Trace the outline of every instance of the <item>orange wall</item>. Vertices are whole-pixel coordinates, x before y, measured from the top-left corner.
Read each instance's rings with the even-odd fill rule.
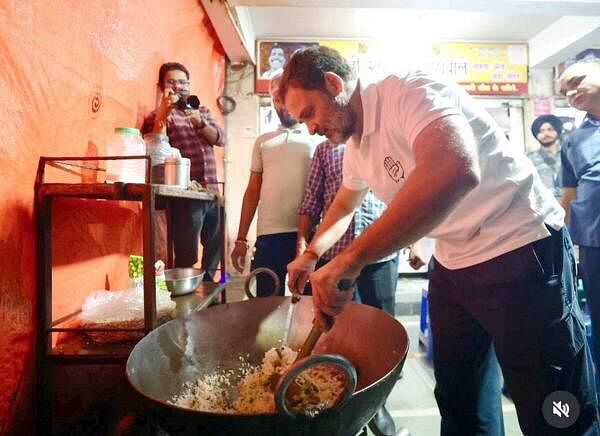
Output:
[[[156,94],[155,85],[158,67],[164,61],[180,61],[190,69],[193,92],[218,116],[215,100],[221,93],[224,81],[225,58],[198,0],[106,0],[90,1],[0,0],[0,123],[2,130],[0,145],[0,230],[0,421],[0,432],[20,429],[19,421],[28,415],[31,397],[35,308],[35,232],[33,210],[33,184],[39,155],[104,155],[106,138],[117,125],[140,126],[144,115],[155,106]],[[54,241],[56,310],[61,312],[76,304],[90,291],[103,287],[108,280],[115,287],[122,281],[123,261],[128,253],[139,249],[141,231],[137,203],[120,209],[105,202],[63,201],[56,205]],[[95,95],[101,97],[101,107],[97,113],[90,108]]]

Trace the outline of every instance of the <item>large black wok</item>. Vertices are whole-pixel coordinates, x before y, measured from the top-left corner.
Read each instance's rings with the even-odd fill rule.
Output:
[[[215,370],[237,368],[240,354],[249,354],[249,361],[259,364],[266,350],[274,346],[280,346],[291,299],[287,297],[269,297],[213,307],[193,314],[186,318],[173,320],[159,327],[144,338],[135,346],[127,362],[127,376],[132,385],[142,396],[163,429],[172,434],[261,436],[266,435],[307,435],[348,436],[356,434],[372,417],[382,405],[398,378],[408,350],[408,336],[402,325],[383,311],[361,304],[349,303],[343,313],[337,317],[333,329],[321,337],[313,353],[330,353],[343,355],[352,362],[359,376],[356,390],[348,402],[311,418],[302,415],[295,418],[282,414],[258,415],[235,415],[198,412],[171,405],[165,402],[180,392],[183,383]],[[300,347],[311,327],[313,318],[311,297],[303,297],[297,305],[288,341],[294,350]]]

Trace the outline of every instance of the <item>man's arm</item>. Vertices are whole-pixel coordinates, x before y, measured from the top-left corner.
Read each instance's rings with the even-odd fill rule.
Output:
[[[313,272],[318,258],[338,240],[345,232],[352,219],[355,210],[361,203],[367,191],[353,191],[348,189],[341,185],[332,203],[326,212],[325,216],[319,226],[309,245],[302,255],[298,257],[288,265],[289,283],[290,289],[296,291],[304,289],[306,283],[308,279],[309,274]]]
[[[571,187],[564,187],[562,190],[561,204],[565,211],[565,224],[569,225],[570,221],[570,213],[571,209],[570,207],[571,203],[577,196],[577,188]]]
[[[432,122],[419,133],[413,145],[415,157],[415,168],[407,178],[404,186],[398,193],[385,212],[338,256],[309,277],[313,286],[313,300],[317,308],[329,315],[336,315],[341,311],[348,297],[345,293],[336,291],[336,285],[341,278],[355,278],[363,267],[416,241],[427,234],[442,222],[468,193],[478,185],[480,177],[476,142],[471,129],[466,119],[458,115],[448,115]]]
[[[307,247],[310,237],[311,230],[313,226],[313,221],[309,214],[299,214],[298,217],[297,243],[296,250],[296,256],[302,255]]]
[[[568,140],[561,148],[561,168],[559,180],[562,187],[562,196],[560,200],[561,204],[565,211],[565,225],[570,223],[571,202],[577,198],[577,188],[579,181],[577,174],[569,158],[567,151],[572,147]]]
[[[351,221],[355,211],[360,205],[368,190],[358,191],[354,191],[346,188],[342,185],[338,190],[334,199],[327,211],[312,240],[308,248],[316,254],[320,256],[332,246],[337,241],[343,236]]]
[[[167,88],[163,90],[159,105],[156,110],[154,118],[152,119],[152,123],[150,132],[158,134],[167,134],[167,118],[174,106],[174,104],[178,99],[178,98],[171,89]],[[150,126],[143,125],[145,129]]]
[[[467,194],[478,185],[480,176],[476,143],[471,129],[464,116],[450,115],[432,122],[418,135],[413,146],[415,157],[415,167],[407,179],[403,188],[395,197],[381,217],[347,248],[347,258],[358,259],[363,266],[369,264],[416,241],[427,234],[441,223]]]
[[[296,256],[302,255],[307,247],[311,234],[314,225],[319,221],[323,211],[324,201],[325,172],[322,164],[324,148],[322,144],[317,147],[313,156],[302,199],[298,207],[298,222],[297,239]]]
[[[212,145],[220,146],[224,146],[226,142],[226,135],[224,130],[219,125],[212,115],[209,109],[202,106],[198,111],[191,111],[190,118],[198,130],[201,135],[203,135],[207,142]]]
[[[237,236],[235,243],[234,249],[231,255],[233,265],[240,273],[244,271],[246,254],[248,248],[247,235],[250,225],[254,217],[260,197],[260,193],[262,182],[262,173],[251,171],[249,181],[243,199]]]
[[[145,118],[142,125],[141,130],[142,135],[144,135],[153,131],[155,118],[155,112],[150,112]]]
[[[203,136],[210,145],[224,145],[220,143],[220,132],[217,127],[208,123],[205,118],[198,117],[194,117],[193,114],[190,118],[200,134]]]

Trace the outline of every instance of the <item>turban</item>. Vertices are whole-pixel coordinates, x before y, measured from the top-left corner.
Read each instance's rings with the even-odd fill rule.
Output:
[[[535,119],[532,124],[531,129],[533,135],[536,139],[542,125],[549,122],[557,133],[560,138],[563,128],[563,124],[561,120],[557,116],[553,115],[544,115]]]

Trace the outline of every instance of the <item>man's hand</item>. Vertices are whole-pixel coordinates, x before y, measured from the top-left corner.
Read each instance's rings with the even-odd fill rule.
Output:
[[[156,116],[157,121],[163,122],[167,118],[171,111],[175,107],[175,103],[179,100],[179,96],[170,88],[165,88],[162,95],[159,106],[157,109]]]
[[[342,312],[343,308],[353,298],[353,290],[338,290],[338,283],[343,279],[349,279],[353,281],[357,278],[360,273],[360,269],[354,271],[351,265],[355,263],[346,261],[343,254],[338,256],[310,275],[313,297],[313,302],[315,309],[315,316],[318,322],[322,325],[327,325],[324,315],[335,316]]]
[[[245,266],[246,262],[246,258],[248,247],[248,243],[241,241],[236,241],[231,256],[232,263],[235,268],[238,272],[243,273]]]
[[[410,266],[415,270],[419,269],[425,265],[425,257],[419,244],[415,242],[409,249],[408,261]]]
[[[303,249],[303,254],[297,257],[291,262],[288,264],[287,268],[289,276],[289,287],[294,292],[302,293],[308,280],[309,276],[315,269],[317,259],[309,253],[305,253]]]
[[[198,109],[186,109],[184,112],[185,114],[191,121],[195,126],[201,129],[207,126],[206,120],[203,118]]]

